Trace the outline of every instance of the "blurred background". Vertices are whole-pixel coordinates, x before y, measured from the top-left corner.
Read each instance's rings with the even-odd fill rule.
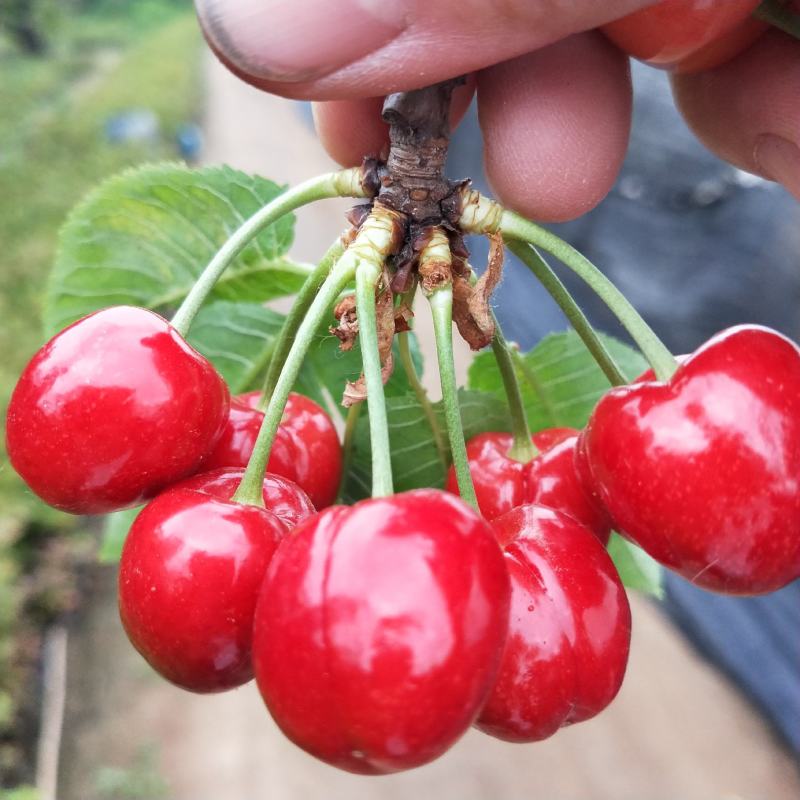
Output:
[[[157,678],[127,643],[116,616],[114,567],[97,564],[97,532],[90,521],[50,512],[27,492],[1,455],[0,466],[0,798],[7,800],[157,800],[226,800],[230,798],[516,798],[530,794],[554,800],[691,800],[800,797],[800,593],[796,584],[765,600],[731,600],[702,593],[672,578],[664,604],[633,597],[634,639],[628,677],[618,700],[602,715],[538,745],[510,746],[473,732],[437,763],[411,773],[384,779],[354,778],[314,762],[279,735],[252,686],[211,699],[188,696]],[[130,165],[157,159],[227,164],[293,184],[332,166],[313,135],[307,106],[263,95],[235,80],[207,54],[189,0],[0,0],[0,406],[4,413],[14,381],[41,341],[40,302],[61,225],[72,206],[98,181]],[[800,211],[782,189],[722,164],[698,146],[672,109],[663,75],[636,67],[636,125],[629,158],[613,192],[595,212],[557,229],[602,266],[677,352],[686,351],[723,326],[751,320],[770,324],[797,338],[800,289]],[[497,297],[506,332],[527,347],[546,333],[566,327],[558,311],[522,270],[511,266]],[[317,258],[341,228],[344,203],[331,202],[300,213],[294,254],[305,261]],[[473,113],[455,135],[450,166],[453,177],[473,176],[481,189],[480,141]],[[611,318],[567,278],[597,324],[617,334]],[[436,373],[424,376],[435,394]],[[462,374],[470,356],[458,352]]]

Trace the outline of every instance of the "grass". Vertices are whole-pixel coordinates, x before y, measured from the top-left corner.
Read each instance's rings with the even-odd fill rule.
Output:
[[[53,47],[46,59],[24,57],[0,40],[0,232],[0,405],[2,420],[14,383],[31,355],[43,342],[40,319],[44,286],[54,256],[58,231],[71,207],[98,181],[128,166],[148,160],[176,159],[175,132],[181,123],[196,119],[200,103],[199,69],[200,37],[189,1],[182,5],[170,0],[139,0],[135,3],[110,3],[95,13],[63,15],[53,35]],[[13,738],[14,708],[23,677],[14,666],[15,639],[26,622],[20,611],[32,602],[29,591],[24,596],[20,572],[35,569],[37,541],[59,530],[77,528],[79,521],[49,510],[27,491],[6,462],[5,451],[0,449],[0,712],[0,775],[13,774],[14,748]],[[109,116],[132,107],[149,109],[159,118],[160,140],[146,145],[112,145],[105,140],[104,125]]]

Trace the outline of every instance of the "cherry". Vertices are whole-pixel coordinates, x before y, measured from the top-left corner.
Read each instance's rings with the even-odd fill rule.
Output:
[[[757,594],[776,590],[800,575],[800,348],[779,333],[759,326],[740,326],[721,332],[684,360],[668,382],[649,381],[611,390],[598,402],[576,450],[582,477],[588,481],[611,515],[615,528],[663,563],[703,588],[738,594]]]
[[[748,47],[767,28],[765,24],[748,18],[761,0],[662,0],[656,3],[603,26],[602,30],[616,45],[629,54],[653,65],[681,71],[694,71],[716,67]]]
[[[298,485],[286,478],[272,473],[266,473],[263,480],[263,498],[265,506],[290,529],[296,527],[299,523],[312,516],[316,510],[307,495]],[[223,468],[191,476],[174,487],[199,491],[219,499],[228,501],[232,499],[244,475],[244,468]]]
[[[536,503],[548,506],[569,514],[590,529],[604,545],[610,537],[610,522],[603,508],[591,498],[575,472],[574,452],[578,431],[571,428],[550,428],[532,435],[532,441],[540,452],[532,461],[525,464],[513,459],[508,455],[513,443],[511,434],[497,432],[480,434],[470,440],[467,445],[467,453],[480,511],[490,521],[525,503]],[[458,489],[455,471],[451,466],[448,475],[446,490],[458,495]]]
[[[105,309],[85,317],[55,336],[35,354],[18,381],[9,405],[6,430],[7,448],[12,465],[35,493],[52,506],[76,514],[102,513],[136,505],[167,485],[194,472],[220,435],[228,413],[229,393],[223,381],[210,362],[188,345],[167,321],[146,309],[124,306]]]
[[[361,502],[350,508],[335,506],[300,525],[279,547],[265,580],[256,611],[253,652],[257,684],[273,717],[289,738],[312,755],[345,770],[366,774],[388,773],[418,766],[436,758],[461,736],[477,716],[495,676],[507,628],[509,583],[502,555],[489,525],[456,497],[430,488]]]
[[[521,505],[491,523],[504,550],[511,581],[511,604],[505,648],[496,682],[475,725],[485,732],[507,741],[528,742],[547,738],[562,727],[594,717],[614,699],[622,683],[628,659],[631,625],[631,616],[627,597],[611,559],[591,531],[567,515],[539,505]]]
[[[156,671],[172,683],[191,691],[205,693],[223,691],[240,685],[253,678],[251,653],[253,620],[258,593],[272,555],[291,525],[309,517],[314,511],[303,492],[284,479],[267,474],[264,484],[264,498],[271,510],[229,501],[241,476],[242,470],[224,470],[195,476],[157,496],[137,517],[125,543],[120,563],[119,606],[122,622],[131,642]]]
[[[270,455],[267,471],[286,477],[300,485],[308,494],[317,509],[321,509],[334,502],[341,482],[342,466],[341,446],[334,424],[324,410],[311,399],[292,392],[289,397]],[[237,396],[232,401],[228,423],[218,444],[203,464],[204,470],[227,466],[246,466],[252,452],[264,415],[257,407],[261,394],[257,391]]]

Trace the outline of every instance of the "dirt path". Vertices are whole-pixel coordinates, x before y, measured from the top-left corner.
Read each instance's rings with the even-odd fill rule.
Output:
[[[564,731],[547,742],[531,746],[507,745],[473,732],[434,765],[403,775],[380,779],[363,779],[340,773],[310,759],[281,736],[267,714],[253,685],[219,696],[197,697],[173,688],[155,677],[127,644],[115,614],[113,573],[103,572],[87,616],[72,630],[70,642],[68,705],[60,800],[103,800],[110,797],[141,797],[156,800],[159,775],[173,800],[305,800],[309,798],[353,800],[436,797],[445,800],[490,800],[539,796],[548,800],[706,800],[741,797],[783,800],[800,797],[800,781],[788,756],[774,744],[768,731],[743,700],[692,653],[651,604],[634,597],[634,642],[628,676],[618,701],[598,719]],[[293,183],[330,167],[297,106],[253,92],[208,61],[207,159],[256,171],[280,181]],[[332,202],[301,214],[296,255],[309,260],[319,255],[339,231],[342,205]],[[141,794],[98,794],[98,768],[111,765],[128,769],[128,780],[151,788]]]

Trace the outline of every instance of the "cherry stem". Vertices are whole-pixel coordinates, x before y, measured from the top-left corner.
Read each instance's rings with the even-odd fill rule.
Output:
[[[555,408],[550,398],[547,394],[541,382],[536,374],[529,366],[520,352],[516,349],[510,348],[513,360],[517,368],[534,393],[551,420],[551,425],[558,425],[558,416]]]
[[[233,498],[237,502],[263,506],[262,486],[271,448],[278,429],[289,394],[296,381],[304,359],[322,321],[341,292],[353,279],[359,265],[363,259],[376,260],[380,263],[396,248],[396,232],[395,221],[390,212],[382,209],[379,214],[376,208],[364,222],[356,238],[332,269],[310,306],[298,329],[273,391],[250,459],[241,482]]]
[[[575,300],[555,273],[533,246],[521,242],[509,241],[506,246],[527,266],[556,302],[613,387],[628,383],[622,371]]]
[[[342,502],[352,460],[354,446],[354,442],[357,425],[364,403],[358,402],[349,407],[346,417],[342,448],[342,477],[341,482],[337,496],[337,502]]]
[[[577,274],[606,304],[634,340],[653,369],[657,378],[662,381],[668,380],[679,366],[674,357],[617,287],[590,261],[573,247],[549,231],[509,210],[502,210],[497,229],[507,238],[513,238],[541,248],[549,252]]]
[[[408,333],[400,333],[397,338],[400,361],[412,389],[430,426],[440,461],[446,470],[448,464],[448,451],[437,415],[425,389],[420,380],[413,362],[410,350]]]
[[[282,368],[300,325],[309,308],[335,263],[343,254],[344,246],[340,238],[331,246],[305,282],[298,293],[279,334],[273,345],[272,354],[262,388],[258,406],[261,411],[266,411]]]
[[[428,296],[433,319],[439,371],[446,425],[453,464],[456,474],[459,493],[462,499],[477,511],[478,504],[469,467],[458,398],[458,390],[453,353],[452,336],[452,310],[453,300],[452,283],[441,285]]]
[[[362,173],[360,167],[322,175],[304,182],[280,195],[257,212],[235,231],[205,268],[173,317],[172,325],[182,336],[186,335],[197,313],[226,269],[245,248],[252,239],[283,216],[303,206],[321,199],[337,197],[366,197],[367,193],[362,184]]]
[[[765,0],[756,9],[753,13],[756,18],[768,23],[786,33],[796,39],[800,40],[800,14],[793,11],[791,7],[787,6],[780,0]]]
[[[492,343],[492,349],[504,386],[512,422],[513,443],[508,454],[511,459],[527,464],[539,454],[532,440],[524,405],[521,390],[510,349],[498,321],[494,317],[495,333]]]
[[[381,276],[381,266],[365,260],[360,263],[356,273],[356,304],[363,369],[366,383],[369,418],[372,471],[372,497],[385,497],[393,494],[391,455],[391,446],[389,434],[376,320],[376,289]]]

